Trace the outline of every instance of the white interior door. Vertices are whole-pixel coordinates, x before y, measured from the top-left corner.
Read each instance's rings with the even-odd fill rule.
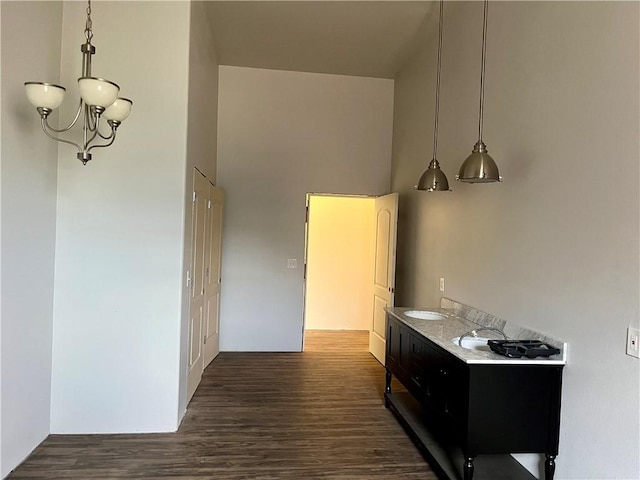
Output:
[[[194,169],[192,216],[192,257],[190,275],[190,298],[189,331],[187,394],[187,400],[191,399],[202,377],[203,365],[203,352],[205,300],[205,268],[206,222],[209,191],[209,183],[200,172]]]
[[[383,365],[385,360],[385,315],[384,308],[394,306],[396,246],[398,203],[398,193],[392,193],[375,199],[375,239],[373,301],[373,316],[370,328],[369,343],[369,350]]]
[[[221,188],[209,185],[209,198],[207,207],[206,237],[205,301],[204,368],[219,354],[219,318],[221,283],[222,228],[224,203],[224,192]]]

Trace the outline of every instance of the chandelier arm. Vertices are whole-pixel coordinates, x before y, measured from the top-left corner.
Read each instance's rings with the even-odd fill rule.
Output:
[[[74,146],[79,150],[77,151],[82,152],[82,147],[74,142],[61,138],[55,136],[49,132],[49,128],[50,128],[47,123],[45,118],[42,118],[41,121],[42,128],[45,134],[52,139],[57,141],[60,142],[69,144]]]
[[[88,130],[92,132],[94,132],[96,129],[96,125],[94,121],[94,117],[92,113],[90,111],[87,117],[88,129]]]
[[[99,144],[93,145],[87,149],[87,153],[88,152],[95,148],[100,148],[107,147],[113,144],[115,140],[116,136],[116,132],[113,129],[112,134],[110,141],[104,144]]]
[[[97,117],[96,121],[95,130],[96,134],[101,138],[105,140],[109,140],[113,137],[114,133],[114,132],[113,128],[108,136],[103,135],[100,131],[99,128],[99,123],[100,117]],[[95,138],[95,136],[91,139]]]
[[[93,132],[97,130],[97,126],[99,121],[99,117],[96,115],[95,111],[93,111],[91,107],[89,107],[87,112],[88,122],[88,127],[89,131]]]
[[[81,99],[75,116],[71,123],[69,124],[65,127],[61,129],[57,129],[50,126],[47,120],[47,128],[51,131],[58,133],[63,133],[70,130],[77,122],[80,116],[80,114],[82,110],[83,101]]]
[[[96,129],[91,132],[93,132],[90,138],[89,138],[85,141],[84,146],[85,151],[90,151],[89,145],[94,141],[98,134],[98,130]]]
[[[107,136],[103,135],[99,130],[97,130],[98,134],[102,139],[106,140],[110,140],[114,135],[114,130],[112,129],[110,134]]]

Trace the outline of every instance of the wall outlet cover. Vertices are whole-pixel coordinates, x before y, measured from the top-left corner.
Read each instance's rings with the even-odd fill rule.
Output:
[[[640,344],[639,346],[640,329],[634,328],[629,325],[627,332],[627,340],[626,351],[627,355],[633,356],[640,359]]]

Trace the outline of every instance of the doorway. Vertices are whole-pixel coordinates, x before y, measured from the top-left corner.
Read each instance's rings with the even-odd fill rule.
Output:
[[[364,336],[368,335],[373,314],[372,296],[373,292],[375,233],[375,197],[316,194],[307,194],[306,252],[305,257],[305,293],[304,324],[305,336],[312,335],[311,331],[360,331]]]

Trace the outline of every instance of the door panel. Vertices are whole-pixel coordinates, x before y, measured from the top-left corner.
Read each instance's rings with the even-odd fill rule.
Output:
[[[384,309],[388,303],[386,299],[374,295],[373,323],[373,332],[380,336],[384,339],[385,323],[385,319],[386,315]]]
[[[203,368],[203,327],[205,304],[205,270],[206,216],[209,192],[209,184],[205,177],[195,169],[193,186],[194,194],[192,208],[192,242],[191,281],[189,333],[187,389],[187,400],[191,399],[201,379]]]
[[[224,202],[224,193],[222,189],[210,185],[209,190],[209,201],[207,211],[207,237],[205,283],[205,325],[204,348],[204,365],[205,367],[219,354],[219,314],[221,283],[222,230]]]
[[[398,193],[392,193],[375,199],[375,246],[374,269],[373,316],[370,329],[369,342],[369,351],[384,365],[385,343],[385,315],[384,308],[394,306],[395,279],[396,236],[397,230]]]
[[[198,363],[201,358],[202,351],[200,338],[202,338],[202,325],[203,311],[201,307],[197,307],[191,312],[189,330],[189,365],[191,370],[194,365]]]

